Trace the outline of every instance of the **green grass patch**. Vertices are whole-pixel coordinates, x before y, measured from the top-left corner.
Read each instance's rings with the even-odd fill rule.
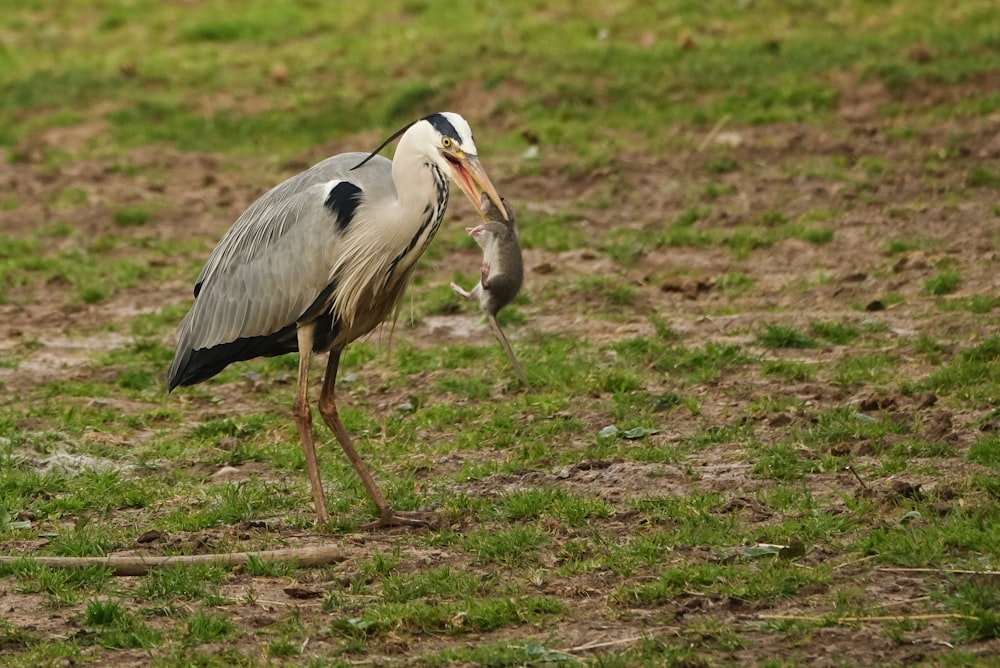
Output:
[[[463,541],[463,548],[480,563],[496,565],[507,568],[519,567],[538,561],[538,548],[548,542],[548,537],[532,526],[514,524],[507,529],[499,530],[481,530],[468,535]]]
[[[965,183],[970,187],[988,187],[996,189],[1000,188],[1000,173],[996,170],[991,170],[984,168],[975,168],[969,174]]]
[[[988,434],[978,439],[970,448],[967,456],[969,461],[981,464],[994,469],[1000,469],[1000,435],[994,434]]]
[[[781,360],[765,360],[762,364],[762,375],[769,376],[793,382],[800,382],[813,379],[816,375],[816,370],[815,366],[800,362]]]
[[[181,601],[201,601],[207,604],[221,603],[222,600],[218,593],[218,588],[225,576],[225,571],[217,566],[174,566],[166,568],[153,569],[143,578],[136,590],[136,597],[150,602]]]
[[[757,343],[763,347],[776,349],[780,348],[797,349],[815,348],[819,345],[816,340],[793,327],[784,325],[766,324],[763,330],[756,335]]]
[[[652,362],[652,369],[679,377],[686,383],[701,383],[717,379],[725,370],[754,363],[754,359],[743,352],[739,346],[734,344],[709,342],[701,348],[690,348],[683,346],[667,346],[657,351]]]
[[[521,246],[528,249],[535,248],[557,252],[566,251],[577,248],[586,243],[587,234],[578,217],[570,213],[560,213],[555,215],[535,217],[529,220],[518,218],[518,229]]]
[[[237,635],[237,629],[233,622],[220,613],[202,609],[187,617],[184,639],[185,644],[196,645],[222,641]]]
[[[126,207],[114,212],[113,221],[116,226],[123,227],[132,227],[145,225],[149,219],[149,211],[142,207]]]
[[[926,280],[924,284],[924,290],[928,295],[935,296],[946,295],[956,291],[961,281],[961,277],[959,272],[955,270],[941,270],[931,278]]]
[[[1000,393],[1000,386],[997,379],[1000,372],[1000,337],[992,336],[981,343],[961,351],[919,385],[940,392],[954,394],[960,398],[974,401],[995,400]]]
[[[1000,306],[1000,297],[988,295],[973,295],[968,297],[960,297],[943,300],[938,301],[938,308],[945,311],[966,311],[972,313],[980,314],[989,313]]]
[[[56,570],[22,558],[0,568],[0,603],[18,613],[0,620],[0,663],[17,667],[148,662],[158,666],[344,665],[400,660],[419,665],[705,666],[755,657],[767,666],[798,666],[823,653],[821,631],[838,617],[886,614],[878,595],[896,576],[883,565],[940,570],[908,574],[907,618],[874,631],[883,663],[905,662],[930,626],[953,646],[923,644],[922,661],[972,666],[997,636],[997,590],[985,573],[998,571],[1000,345],[991,329],[999,301],[987,278],[995,267],[998,173],[981,150],[1000,101],[992,89],[999,20],[991,2],[821,3],[631,3],[626,11],[588,0],[566,7],[516,1],[495,5],[393,0],[383,3],[80,3],[28,2],[0,11],[0,143],[7,159],[0,203],[0,293],[6,338],[0,354],[0,545],[10,557],[223,553],[329,542],[345,545],[346,560],[316,568],[252,557],[240,569],[180,566],[122,580],[105,568]],[[524,391],[486,327],[471,338],[427,332],[433,322],[479,311],[454,297],[446,279],[472,285],[480,252],[462,228],[475,217],[455,188],[450,216],[415,271],[396,326],[344,350],[337,398],[341,417],[391,505],[398,509],[436,508],[436,529],[361,529],[375,514],[364,487],[315,408],[323,360],[313,363],[310,390],[319,461],[332,521],[316,527],[292,406],[299,357],[293,354],[235,364],[207,382],[166,396],[163,379],[199,267],[228,221],[253,196],[330,151],[366,150],[412,119],[449,107],[473,120],[479,153],[499,190],[515,201],[528,273],[523,295],[500,314],[534,388]],[[732,624],[733,615],[807,605],[818,619]],[[627,642],[576,651],[581,621]],[[956,242],[940,226],[967,219],[975,223]],[[663,294],[677,278],[699,283],[694,294]],[[844,264],[859,243],[883,255]],[[860,90],[865,120],[844,125]],[[754,646],[779,648],[769,657],[743,651]]]
[[[840,345],[847,345],[854,341],[861,333],[859,328],[851,324],[844,322],[823,321],[821,322],[815,322],[811,325],[811,329],[814,334],[832,343]]]

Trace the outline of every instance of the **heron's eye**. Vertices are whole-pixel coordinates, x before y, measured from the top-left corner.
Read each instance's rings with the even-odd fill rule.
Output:
[[[441,141],[442,147],[447,149],[451,148],[453,143],[451,138],[444,136]]]

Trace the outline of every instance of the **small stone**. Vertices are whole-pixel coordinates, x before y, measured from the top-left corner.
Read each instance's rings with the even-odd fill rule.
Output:
[[[925,43],[918,41],[911,46],[907,51],[906,56],[907,60],[918,63],[927,63],[935,59],[935,54]]]
[[[280,85],[284,85],[288,83],[290,78],[290,71],[288,67],[282,63],[278,63],[273,65],[269,73],[269,77],[273,83]]]

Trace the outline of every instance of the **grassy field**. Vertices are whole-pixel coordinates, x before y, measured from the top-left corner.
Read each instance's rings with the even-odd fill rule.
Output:
[[[0,2],[0,554],[12,558],[0,565],[0,664],[14,666],[484,665],[707,666],[998,665],[1000,634],[1000,16],[994,1],[771,1],[506,3],[133,2]],[[374,510],[332,436],[317,423],[332,521],[317,528],[291,408],[296,356],[236,364],[205,384],[165,394],[174,330],[190,305],[191,285],[219,236],[262,191],[329,154],[373,148],[406,121],[443,109],[466,116],[494,184],[516,205],[527,270],[526,290],[500,317],[534,389],[524,392],[476,308],[452,295],[448,281],[472,284],[481,258],[463,229],[475,214],[458,196],[415,276],[396,325],[350,347],[341,366],[341,415],[396,509],[437,508],[435,530],[363,531]],[[42,565],[34,557],[199,555],[318,546],[339,548],[335,563],[311,567],[256,557],[236,568],[198,564],[121,578],[102,566],[64,570]]]

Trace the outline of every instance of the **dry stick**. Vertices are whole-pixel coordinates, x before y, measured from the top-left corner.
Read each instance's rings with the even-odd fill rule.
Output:
[[[710,131],[703,139],[697,149],[699,153],[705,150],[705,149],[718,134],[722,128],[730,119],[730,115],[728,114],[717,121],[717,122]]]
[[[301,566],[323,565],[342,561],[346,558],[341,549],[331,546],[312,546],[307,547],[249,552],[241,552],[222,554],[163,556],[55,557],[0,557],[0,565],[8,565],[24,559],[28,559],[39,565],[55,568],[81,568],[93,566],[103,566],[110,567],[116,576],[137,576],[146,575],[151,568],[179,565],[206,564],[225,566],[233,566],[246,563],[251,557],[268,562],[295,562]]]
[[[871,491],[868,486],[854,469],[854,468],[850,466],[846,466],[845,469],[851,472],[863,489],[867,492]]]
[[[837,570],[869,561],[874,560],[879,555],[870,555],[868,556],[853,560],[842,563],[833,567],[833,570]]]
[[[1000,571],[982,571],[954,569],[924,568],[904,568],[884,567],[878,569],[878,571],[904,573],[927,573],[950,574],[996,576],[1000,575]]]
[[[809,616],[793,616],[761,614],[757,616],[762,619],[775,620],[826,622],[843,623],[897,621],[946,619],[976,619],[976,617],[957,613],[943,613],[939,614],[903,615],[868,616],[836,617],[832,618]]]
[[[281,601],[266,599],[257,599],[253,602],[263,608],[266,606],[281,606],[303,608],[322,607],[323,603],[308,603],[300,600],[286,601]],[[238,603],[240,599],[229,598],[228,601],[232,603]]]
[[[576,653],[588,651],[617,645],[633,643],[642,639],[641,636],[632,637],[609,641],[599,642],[593,642],[571,648],[560,650],[556,650],[562,653]]]

